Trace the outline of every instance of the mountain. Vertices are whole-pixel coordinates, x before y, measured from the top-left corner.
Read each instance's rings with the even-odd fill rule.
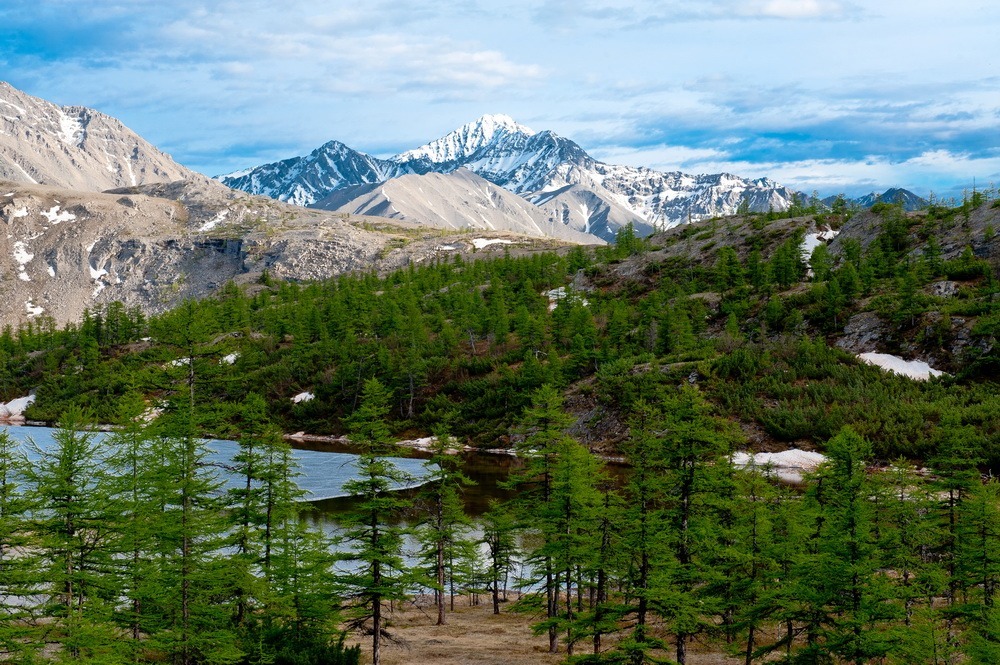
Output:
[[[357,151],[337,141],[330,141],[305,156],[297,157],[218,177],[221,182],[231,188],[269,197],[300,206],[308,206],[342,188],[382,182],[405,172],[395,162],[379,159]]]
[[[893,204],[902,203],[904,210],[911,211],[922,209],[928,205],[928,201],[908,190],[899,188],[890,188],[880,194],[873,192],[867,195],[854,199],[858,206],[865,208],[869,208],[877,202],[889,203]]]
[[[116,119],[89,108],[77,106],[60,106],[25,93],[4,82],[0,82],[0,180],[32,184],[41,184],[81,191],[102,191],[110,188],[184,179],[196,180],[204,177],[178,164],[168,155],[161,152]]]
[[[923,209],[928,205],[928,201],[908,190],[899,188],[890,188],[880,194],[873,192],[861,197],[844,200],[850,206],[866,209],[880,201],[886,203],[903,203],[904,210],[911,211]],[[828,207],[832,207],[837,200],[839,196],[829,196],[820,201]]]
[[[405,175],[380,183],[342,188],[311,206],[351,214],[373,216],[424,223],[434,227],[459,230],[468,229],[511,232],[536,237],[550,237],[572,242],[593,244],[600,241],[592,235],[575,230],[572,225],[557,221],[524,199],[482,178],[464,167],[446,174],[432,172],[421,175]]]
[[[148,313],[160,312],[184,300],[212,295],[230,281],[253,282],[265,272],[278,280],[318,280],[349,271],[385,271],[436,259],[443,253],[482,256],[501,248],[514,254],[561,247],[563,243],[544,236],[547,217],[529,203],[468,173],[466,177],[479,179],[453,187],[456,202],[462,190],[496,190],[469,200],[469,221],[486,218],[477,236],[395,220],[310,209],[240,192],[180,166],[115,119],[85,107],[61,107],[0,83],[0,218],[6,229],[0,236],[0,273],[6,307],[0,307],[0,327],[51,318],[57,325],[79,321],[87,308],[93,311],[117,301]],[[271,175],[295,173],[303,197],[312,191],[348,183],[378,182],[406,171],[396,163],[373,159],[332,141],[305,158],[275,165]],[[561,225],[549,234],[579,242],[596,242]],[[522,222],[505,225],[505,213]]]
[[[736,212],[744,203],[750,210],[787,209],[795,192],[767,179],[749,180],[729,174],[690,175],[679,172],[662,173],[648,168],[611,165],[594,159],[576,143],[549,131],[535,132],[505,115],[486,115],[430,143],[383,161],[337,144],[337,152],[320,149],[309,156],[261,166],[218,178],[230,187],[310,206],[343,187],[380,182],[407,174],[448,173],[463,168],[540,206],[552,220],[610,241],[619,227],[632,222],[641,234],[695,220]],[[369,166],[361,171],[353,166],[360,161]]]

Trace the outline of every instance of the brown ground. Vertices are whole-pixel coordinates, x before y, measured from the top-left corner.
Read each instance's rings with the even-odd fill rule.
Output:
[[[537,618],[522,614],[512,614],[503,606],[500,615],[493,615],[491,605],[468,606],[468,598],[456,599],[456,611],[447,613],[448,625],[436,627],[436,609],[428,603],[420,601],[396,608],[389,620],[388,630],[396,642],[383,642],[382,665],[538,665],[563,663],[565,652],[558,654],[548,654],[548,636],[533,636],[529,627]],[[732,665],[743,661],[726,657],[716,652],[706,651],[697,644],[691,644],[688,661],[690,665]],[[351,636],[347,642],[362,645],[362,663],[370,663],[370,637]],[[590,644],[583,644],[577,649],[586,649]]]

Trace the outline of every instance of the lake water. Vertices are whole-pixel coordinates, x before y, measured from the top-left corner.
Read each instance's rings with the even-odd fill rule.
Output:
[[[307,500],[315,502],[348,496],[343,489],[344,483],[356,477],[355,461],[358,455],[342,452],[326,452],[315,450],[294,449],[293,454],[301,475],[297,479],[299,486],[308,493]],[[224,440],[208,440],[206,446],[210,452],[206,463],[217,466],[220,480],[236,482],[235,478],[225,470],[227,466],[232,466],[232,460],[238,449],[237,442]],[[53,429],[44,427],[4,426],[13,439],[23,444],[31,440],[42,451],[54,446]],[[403,485],[400,489],[419,485],[427,474],[425,460],[409,458],[393,458],[394,466],[413,480]],[[27,444],[23,449],[31,457],[33,448]],[[98,431],[95,436],[102,438],[109,435]]]

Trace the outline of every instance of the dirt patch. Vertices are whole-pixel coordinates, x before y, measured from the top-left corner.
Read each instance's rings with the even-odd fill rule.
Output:
[[[538,665],[563,663],[566,657],[563,645],[559,654],[548,654],[548,635],[533,636],[530,627],[539,618],[507,611],[509,604],[502,608],[500,615],[494,615],[490,603],[470,607],[467,597],[457,600],[456,610],[447,614],[448,625],[436,626],[436,610],[429,602],[417,601],[397,606],[390,615],[388,630],[395,640],[382,643],[382,665],[404,665],[433,663],[437,665]],[[737,658],[729,658],[715,649],[696,643],[690,645],[688,662],[692,665],[728,665],[743,662]],[[351,635],[347,643],[362,645],[362,663],[370,663],[370,638]],[[589,647],[589,643],[577,645],[578,654]]]

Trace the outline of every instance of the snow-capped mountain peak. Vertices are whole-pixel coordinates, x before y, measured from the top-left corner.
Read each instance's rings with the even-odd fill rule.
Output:
[[[438,164],[457,161],[467,158],[482,148],[507,136],[514,135],[532,136],[536,133],[529,128],[516,122],[512,117],[504,114],[487,114],[472,122],[466,124],[443,137],[418,148],[397,155],[393,160],[400,163],[423,160]]]
[[[796,193],[766,178],[751,181],[732,174],[694,175],[599,163],[574,142],[549,131],[534,132],[505,115],[486,115],[428,144],[383,161],[331,143],[308,156],[256,167],[250,174],[237,178],[222,178],[225,185],[303,205],[313,205],[338,190],[351,186],[376,184],[403,175],[448,174],[462,167],[495,185],[521,196],[560,224],[612,241],[618,229],[630,223],[643,235],[655,230],[719,215],[734,214],[742,205],[754,211],[786,210]],[[426,187],[445,182],[434,178],[420,181]]]

